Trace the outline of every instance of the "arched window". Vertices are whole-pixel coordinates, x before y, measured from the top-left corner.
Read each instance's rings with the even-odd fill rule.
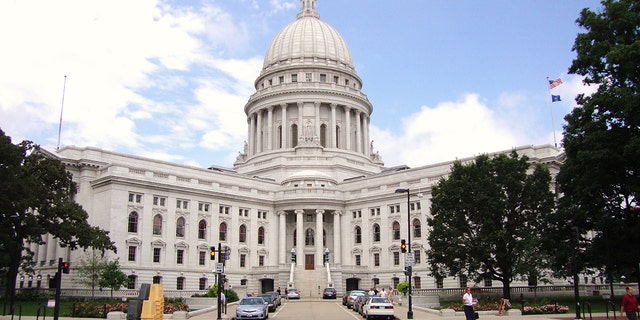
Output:
[[[154,216],[153,221],[153,235],[161,235],[162,233],[162,216],[159,214],[158,214]]]
[[[392,227],[393,236],[393,240],[399,240],[400,238],[400,226],[399,222],[395,221],[394,220]]]
[[[373,241],[375,242],[379,242],[380,240],[380,226],[378,224],[374,224],[372,229],[373,233]]]
[[[314,231],[310,228],[306,230],[305,235],[305,245],[310,246],[315,244],[314,239]]]
[[[198,239],[206,239],[207,223],[205,220],[200,220],[198,226]]]
[[[240,226],[239,231],[239,242],[243,243],[246,242],[246,227],[244,224]]]
[[[358,226],[356,226],[354,234],[355,236],[355,242],[356,244],[360,244],[362,241],[362,235],[361,228]]]
[[[258,232],[258,244],[264,244],[265,236],[265,232],[264,227],[259,227]]]
[[[223,222],[219,224],[219,241],[226,241],[227,237],[227,224]]]
[[[413,224],[413,235],[416,239],[417,238],[421,237],[421,223],[419,219],[414,219]]]
[[[327,147],[326,140],[326,134],[327,128],[326,124],[322,124],[320,127],[320,142],[321,146],[326,148]]]
[[[297,146],[298,138],[298,126],[295,124],[294,123],[291,127],[291,147],[295,147]]]
[[[176,222],[176,237],[184,237],[185,233],[185,220],[183,217],[179,217]]]
[[[128,219],[128,232],[133,233],[137,233],[138,227],[138,213],[134,211],[130,213]]]

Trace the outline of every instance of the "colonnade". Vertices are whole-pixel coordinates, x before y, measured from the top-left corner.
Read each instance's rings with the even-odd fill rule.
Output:
[[[317,265],[322,265],[325,248],[323,246],[323,214],[330,214],[321,208],[314,211],[315,215],[314,263]],[[291,246],[287,244],[286,220],[287,212],[283,211],[277,211],[279,217],[278,240],[278,261],[280,265],[289,262]],[[298,256],[296,263],[299,266],[304,265],[305,242],[304,221],[305,210],[298,209],[293,212],[295,215],[296,244],[295,251]],[[341,219],[343,212],[338,209],[329,213],[333,215],[333,248],[329,248],[331,253],[331,263],[341,263],[342,250],[341,249]]]
[[[248,147],[245,153],[250,156],[266,151],[280,149],[292,148],[297,145],[297,141],[292,141],[292,138],[302,138],[309,134],[302,130],[307,124],[305,118],[313,128],[313,136],[320,138],[322,134],[321,129],[323,124],[320,116],[321,102],[313,102],[314,114],[312,123],[310,117],[303,117],[305,102],[297,102],[297,119],[289,119],[287,115],[288,104],[284,103],[277,106],[268,106],[257,110],[248,115]],[[323,136],[326,142],[324,147],[350,150],[367,155],[371,154],[370,145],[365,141],[369,141],[369,131],[370,117],[366,112],[350,106],[331,103],[329,123]],[[277,107],[280,111],[281,119],[274,119],[274,112]],[[344,123],[338,123],[338,117],[337,110],[341,110]],[[355,113],[355,128],[351,129],[352,113]],[[280,122],[280,126],[274,126],[275,122]],[[290,130],[298,130],[295,132]]]

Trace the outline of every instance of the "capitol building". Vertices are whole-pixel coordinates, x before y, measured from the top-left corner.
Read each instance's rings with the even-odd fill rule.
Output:
[[[374,148],[369,128],[374,107],[362,90],[364,81],[357,74],[348,45],[338,31],[320,19],[315,0],[301,0],[301,8],[295,19],[276,34],[266,52],[261,72],[255,81],[255,90],[245,105],[247,139],[232,168],[214,166],[203,168],[178,164],[88,147],[69,146],[45,153],[61,160],[72,174],[79,190],[75,199],[89,214],[89,223],[108,231],[118,250],[109,254],[109,260],[118,258],[123,272],[132,280],[129,289],[138,289],[142,283],[161,283],[165,291],[180,290],[190,291],[205,290],[215,284],[216,261],[210,260],[210,248],[220,245],[230,251],[224,269],[228,284],[240,295],[294,287],[300,290],[303,298],[321,296],[323,288],[333,286],[340,292],[356,288],[389,287],[407,280],[404,271],[406,254],[401,252],[401,240],[410,238],[410,250],[413,255],[412,285],[416,288],[456,288],[474,284],[464,276],[441,278],[430,277],[426,254],[431,188],[448,174],[454,160],[412,168],[405,166],[385,167],[382,156]],[[32,245],[36,274],[43,282],[55,276],[58,256],[71,261],[71,277],[63,277],[63,288],[80,286],[73,281],[74,269],[88,253],[57,247],[55,238],[49,237],[44,245]],[[543,163],[556,175],[563,151],[550,145],[514,147],[520,155],[527,155],[532,163]],[[500,153],[512,150],[486,150]]]

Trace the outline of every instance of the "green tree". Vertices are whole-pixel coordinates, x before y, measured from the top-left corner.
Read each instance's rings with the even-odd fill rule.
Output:
[[[73,279],[78,283],[91,288],[92,299],[95,298],[95,290],[99,285],[100,277],[107,263],[106,258],[97,250],[88,250],[85,256],[79,259],[78,267],[76,269],[77,276]]]
[[[119,263],[119,259],[115,259],[106,263],[100,275],[99,286],[101,288],[108,288],[111,290],[110,295],[113,299],[113,291],[118,290],[129,283],[129,279],[127,275],[123,272],[121,270]]]
[[[546,234],[544,221],[553,213],[554,203],[554,194],[550,191],[551,178],[548,168],[541,165],[531,165],[526,156],[520,157],[515,151],[508,155],[503,154],[492,157],[485,155],[478,156],[474,162],[466,164],[459,161],[454,162],[450,176],[442,179],[433,189],[431,215],[427,220],[429,231],[428,241],[430,248],[427,253],[432,275],[438,277],[465,275],[476,282],[488,279],[500,281],[503,285],[503,296],[510,298],[510,283],[514,280],[534,275],[540,281],[547,259],[539,249],[539,241]]]
[[[566,268],[575,249],[579,252],[577,264],[580,269],[585,267],[600,270],[606,269],[615,276],[635,274],[640,279],[637,268],[640,262],[640,248],[637,244],[640,227],[638,196],[640,189],[640,49],[640,2],[629,0],[605,0],[599,13],[584,8],[576,22],[587,31],[577,35],[573,48],[577,55],[569,69],[570,73],[584,76],[584,84],[597,86],[595,93],[577,95],[576,100],[580,107],[574,109],[566,118],[563,141],[566,157],[557,178],[562,197],[559,202],[559,216],[554,223],[557,230],[556,237],[551,239],[559,250],[554,263],[556,270]],[[590,236],[581,239],[578,249],[570,243],[571,227],[579,227],[583,235],[587,231],[592,231]]]
[[[5,269],[7,289],[4,295],[12,302],[15,295],[16,277],[21,266],[30,261],[33,253],[29,250],[28,243],[44,244],[42,237],[48,233],[57,239],[60,246],[72,249],[83,248],[93,248],[101,250],[116,250],[106,231],[87,223],[88,215],[81,206],[72,200],[77,188],[71,175],[60,161],[52,156],[48,156],[30,141],[24,141],[16,145],[12,144],[11,139],[0,129],[0,219],[0,261]]]

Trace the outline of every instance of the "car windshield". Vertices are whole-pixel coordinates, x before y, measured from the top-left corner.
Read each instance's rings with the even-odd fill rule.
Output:
[[[349,294],[352,296],[363,296],[366,294],[363,292],[353,292]]]
[[[274,298],[270,295],[264,295],[260,296],[264,298],[263,299],[269,302],[271,302],[273,299]]]
[[[296,289],[289,289],[286,291],[290,292],[294,292],[298,290]]]
[[[239,304],[242,305],[263,305],[264,303],[264,299],[260,298],[244,298],[246,299],[242,299]]]
[[[372,297],[370,303],[390,303],[389,299],[388,298],[376,297]]]

